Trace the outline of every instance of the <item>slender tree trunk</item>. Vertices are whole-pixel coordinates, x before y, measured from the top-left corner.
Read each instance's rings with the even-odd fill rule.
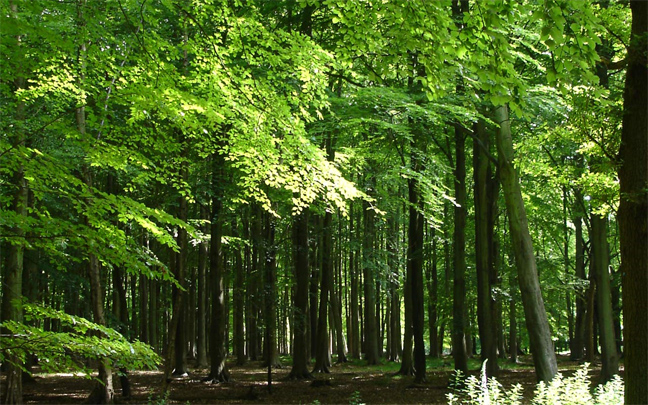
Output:
[[[624,321],[625,404],[648,403],[648,371],[646,365],[648,361],[648,339],[646,339],[646,326],[648,322],[648,259],[646,253],[648,242],[648,173],[647,165],[648,145],[648,94],[648,75],[645,57],[645,51],[648,46],[648,3],[641,1],[630,2],[632,17],[631,39],[627,57],[628,63],[624,94],[624,109],[623,124],[619,156],[621,163],[619,168],[620,190],[621,197],[618,213],[620,233],[621,266]]]
[[[350,323],[351,327],[349,332],[350,336],[349,338],[351,357],[355,359],[360,359],[360,343],[359,306],[359,290],[357,258],[357,253],[354,242],[355,242],[354,221],[353,222],[354,215],[353,204],[350,209],[350,239],[352,245],[350,249],[349,260],[350,285],[351,283],[350,294]]]
[[[496,108],[496,119],[501,128],[497,135],[497,145],[500,176],[508,213],[510,230],[525,315],[526,322],[537,378],[542,381],[549,382],[557,372],[557,366],[550,329],[539,282],[533,247],[521,193],[519,180],[513,164],[513,145],[511,134],[508,107],[504,105]]]
[[[375,213],[366,202],[363,203],[364,209],[364,228],[363,247],[362,251],[363,255],[364,295],[364,321],[365,355],[368,365],[377,365],[379,361],[378,343],[377,341],[378,333],[378,328],[375,311],[376,299],[375,283],[372,264],[375,260],[374,244],[375,220]],[[369,182],[373,185],[374,181],[373,179]]]
[[[517,363],[518,348],[517,341],[517,328],[516,305],[516,298],[515,300],[516,292],[516,288],[514,287],[517,283],[514,276],[512,272],[509,276],[510,299],[509,304],[509,359],[511,363]]]
[[[178,302],[177,314],[178,318],[177,323],[176,334],[174,342],[174,361],[175,367],[173,371],[173,375],[178,376],[187,376],[187,322],[186,312],[188,295],[179,288],[174,286],[173,294]],[[175,269],[176,271],[175,276],[181,288],[186,288],[186,271],[188,243],[187,231],[182,228],[178,229],[177,243],[180,249],[179,253],[175,255],[176,262]],[[186,222],[188,218],[188,206],[186,198],[182,194],[179,198],[179,207],[178,216],[181,221]],[[186,181],[188,177],[186,165],[184,158],[187,153],[185,149],[182,153],[182,160],[180,172],[180,176]],[[174,306],[174,317],[176,310]]]
[[[321,247],[318,242],[319,238],[316,236],[311,239],[309,253],[311,256],[310,264],[311,270],[309,290],[309,316],[310,326],[309,330],[310,336],[310,344],[309,357],[315,357],[317,349],[318,305],[318,291],[320,275],[320,271],[319,267],[321,262],[318,259],[318,251]],[[321,233],[319,222],[319,218],[315,217],[313,219],[315,234],[317,235]]]
[[[438,320],[438,277],[437,254],[437,240],[435,228],[432,228],[431,232],[432,246],[432,252],[431,263],[427,266],[428,272],[427,280],[428,286],[428,313],[430,353],[430,357],[435,358],[439,358],[441,354],[439,350],[439,335],[437,326]]]
[[[317,341],[315,356],[315,364],[313,373],[319,372],[326,373],[330,372],[329,336],[327,322],[328,318],[329,296],[332,286],[332,267],[331,230],[332,214],[326,211],[324,218],[322,233],[322,242],[321,247],[322,251],[320,292],[319,311],[317,329]]]
[[[405,309],[404,326],[404,339],[402,357],[401,366],[397,374],[411,376],[409,375],[414,375],[413,352],[413,332],[412,319],[411,280],[409,276],[406,276],[404,292]]]
[[[206,296],[207,280],[206,273],[208,258],[208,243],[204,240],[199,243],[198,257],[197,304],[197,367],[202,369],[207,367],[207,349],[206,351],[207,333],[206,323],[207,317],[207,303]],[[200,203],[200,215],[201,219],[209,219],[208,207]],[[208,233],[207,224],[201,227],[204,234]]]
[[[477,277],[477,310],[479,334],[481,345],[481,362],[486,361],[486,373],[490,376],[496,376],[498,372],[497,357],[497,333],[493,316],[493,300],[491,294],[491,263],[492,227],[490,223],[490,205],[488,187],[489,162],[486,153],[483,149],[489,147],[488,135],[485,129],[485,124],[481,119],[475,126],[476,137],[473,144],[474,190],[475,220],[475,254]]]
[[[310,274],[309,263],[309,248],[308,241],[309,237],[308,226],[309,209],[305,208],[301,213],[293,218],[292,236],[293,242],[293,254],[295,266],[296,288],[294,306],[294,330],[293,363],[292,369],[289,375],[289,379],[308,379],[313,377],[308,370],[308,353],[307,348],[308,344],[307,335],[309,278]]]
[[[265,254],[265,264],[264,268],[265,280],[265,311],[264,315],[266,331],[265,337],[269,340],[265,343],[264,358],[264,365],[271,368],[282,368],[277,348],[277,302],[276,279],[276,258],[275,223],[269,214],[265,214],[264,228]]]
[[[233,303],[234,309],[234,353],[237,365],[242,365],[246,362],[245,347],[244,314],[244,298],[245,294],[244,277],[244,268],[241,255],[241,251],[237,248],[233,252],[235,256],[234,261],[235,270],[234,279]],[[237,238],[238,235],[237,226],[235,222],[232,225],[232,235]]]
[[[616,374],[618,374],[618,360],[616,346],[616,341],[614,335],[614,325],[613,318],[609,272],[609,255],[607,237],[607,220],[595,214],[591,216],[592,230],[591,244],[593,256],[593,268],[597,286],[597,293],[598,321],[600,334],[601,354],[602,367],[601,368],[601,376],[602,382],[607,382]]]
[[[401,307],[399,291],[400,275],[400,270],[398,264],[398,235],[399,221],[392,215],[388,220],[389,233],[387,243],[389,268],[391,273],[389,279],[390,293],[389,338],[388,342],[389,352],[389,361],[398,361],[402,350],[401,343],[401,324],[400,319]]]
[[[597,349],[595,341],[596,330],[595,329],[595,312],[596,290],[597,289],[596,280],[592,266],[592,261],[590,258],[589,284],[590,283],[587,293],[587,305],[585,318],[585,326],[584,330],[585,338],[585,360],[590,363],[594,361]]]
[[[212,306],[210,340],[210,347],[211,367],[207,380],[216,383],[229,381],[230,375],[226,364],[227,350],[226,331],[228,315],[226,309],[224,281],[225,273],[222,244],[223,228],[223,204],[224,194],[223,185],[224,177],[222,172],[224,163],[222,156],[216,152],[212,157],[212,185],[213,193],[212,197],[210,255],[210,268],[212,288]]]
[[[466,291],[465,270],[466,272],[465,233],[467,210],[466,206],[467,202],[466,188],[465,147],[465,130],[457,124],[455,130],[455,188],[455,206],[454,213],[453,256],[454,279],[453,290],[453,309],[452,348],[455,370],[460,370],[465,377],[468,371],[468,355],[465,329],[466,323],[466,306],[465,301]]]
[[[342,316],[340,300],[340,290],[342,287],[342,283],[338,281],[337,283],[333,283],[330,297],[331,301],[331,309],[335,330],[335,338],[337,358],[337,363],[343,363],[347,362],[346,352],[347,354],[347,346],[342,327]]]
[[[419,194],[418,185],[415,179],[412,178],[408,180],[409,192],[409,215],[407,276],[411,281],[412,317],[412,325],[414,341],[414,359],[415,381],[419,383],[424,382],[426,378],[425,350],[424,345],[424,314],[423,285],[423,233],[424,218],[419,210],[422,209],[422,201]],[[419,165],[413,157],[414,161],[412,164],[414,172],[421,170]]]
[[[576,312],[573,344],[571,348],[570,358],[573,360],[580,360],[584,358],[585,335],[585,313],[586,307],[585,290],[581,288],[576,290],[575,298],[576,302]],[[575,191],[575,204],[574,211],[577,213],[574,217],[575,237],[575,273],[576,277],[584,282],[586,281],[584,243],[583,239],[581,206],[583,206],[583,199],[581,191],[577,189]]]

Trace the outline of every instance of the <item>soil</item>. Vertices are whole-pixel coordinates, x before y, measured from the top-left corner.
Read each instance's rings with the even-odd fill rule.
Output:
[[[201,381],[207,374],[207,370],[191,369],[188,376],[171,380],[168,398],[160,398],[159,393],[162,377],[162,371],[134,371],[130,373],[132,395],[130,399],[121,398],[119,378],[114,378],[116,403],[129,404],[188,404],[247,404],[260,403],[283,404],[345,404],[354,403],[381,404],[385,403],[410,404],[420,403],[433,404],[447,403],[448,385],[451,376],[452,358],[436,359],[427,370],[427,383],[415,384],[413,378],[393,375],[400,365],[396,363],[385,363],[380,366],[366,367],[361,360],[332,366],[330,374],[316,374],[314,380],[291,381],[286,379],[290,371],[289,360],[284,363],[288,366],[272,370],[272,392],[268,392],[267,369],[262,368],[260,362],[249,362],[242,366],[229,365],[232,377],[231,382],[216,384]],[[70,374],[51,374],[35,373],[33,382],[24,382],[24,401],[28,404],[42,404],[59,403],[63,404],[84,403],[95,381]],[[514,365],[503,363],[498,381],[506,388],[519,383],[524,387],[524,398],[531,399],[536,381],[530,356],[521,356],[519,363]],[[559,356],[559,367],[562,374],[569,375],[581,365],[563,356]],[[597,381],[598,369],[592,366],[590,372],[593,382]],[[476,371],[480,364],[475,361],[470,363]]]

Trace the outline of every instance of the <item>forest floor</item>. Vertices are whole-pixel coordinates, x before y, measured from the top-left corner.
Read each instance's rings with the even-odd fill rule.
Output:
[[[207,370],[192,369],[187,377],[172,379],[168,398],[159,398],[158,394],[162,378],[162,371],[138,371],[130,373],[132,396],[127,400],[121,398],[119,378],[115,375],[116,402],[124,404],[251,404],[256,403],[289,404],[360,404],[413,404],[417,403],[436,404],[447,403],[447,394],[451,392],[448,386],[452,374],[452,357],[428,361],[427,382],[414,385],[413,378],[395,375],[401,364],[386,362],[379,366],[367,367],[362,360],[333,365],[330,374],[316,374],[315,379],[320,382],[306,381],[291,381],[286,378],[290,370],[290,359],[284,357],[284,367],[272,370],[272,394],[267,391],[267,370],[261,367],[261,362],[249,362],[242,366],[229,365],[232,380],[226,383],[214,384],[201,381],[207,374]],[[91,379],[75,377],[71,374],[53,374],[35,373],[33,382],[24,383],[24,400],[26,404],[83,403],[95,382]],[[521,384],[524,390],[524,398],[532,398],[536,380],[530,356],[520,356],[518,364],[500,362],[501,371],[497,380],[507,389],[516,384]],[[582,364],[569,360],[568,356],[559,356],[559,370],[564,375],[570,375]],[[589,369],[593,384],[597,383],[600,364],[592,364]],[[479,374],[479,361],[470,359],[471,375]]]

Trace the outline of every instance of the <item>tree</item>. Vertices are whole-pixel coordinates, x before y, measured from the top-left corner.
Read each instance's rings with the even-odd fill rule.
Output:
[[[647,96],[648,80],[644,54],[647,45],[648,17],[648,4],[644,2],[630,2],[632,13],[631,41],[627,56],[628,64],[626,75],[621,145],[619,156],[621,163],[619,169],[620,191],[621,196],[618,215],[619,219],[623,287],[624,319],[625,366],[626,373],[625,404],[645,402],[648,398],[647,373],[645,365],[648,357],[648,343],[645,337],[645,326],[648,322],[645,307],[647,301],[648,281],[648,263],[645,253],[645,247],[648,243],[648,201],[646,191],[648,180],[646,159],[648,154],[647,147],[648,117],[645,113],[648,108],[648,100]]]
[[[539,380],[547,382],[551,380],[557,372],[557,365],[546,312],[538,280],[537,271],[533,247],[519,184],[518,176],[513,165],[514,154],[510,126],[510,121],[506,105],[498,106],[495,112],[496,121],[500,127],[496,137],[496,142],[498,153],[498,169],[506,203],[512,245],[514,253],[525,316],[536,373]]]

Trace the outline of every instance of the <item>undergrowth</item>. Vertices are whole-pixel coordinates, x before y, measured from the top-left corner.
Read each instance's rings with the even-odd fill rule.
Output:
[[[531,403],[535,405],[583,405],[587,404],[602,405],[613,405],[622,404],[624,388],[622,379],[618,375],[604,385],[600,385],[592,392],[590,388],[590,378],[588,372],[589,364],[586,363],[570,377],[563,377],[559,372],[550,383],[540,382],[537,386]],[[474,376],[464,379],[459,371],[455,376],[454,381],[464,381],[463,388],[458,388],[457,384],[452,392],[447,394],[448,404],[484,405],[489,404],[518,405],[523,403],[522,387],[519,383],[507,390],[494,378],[486,378],[484,361],[480,380]]]

